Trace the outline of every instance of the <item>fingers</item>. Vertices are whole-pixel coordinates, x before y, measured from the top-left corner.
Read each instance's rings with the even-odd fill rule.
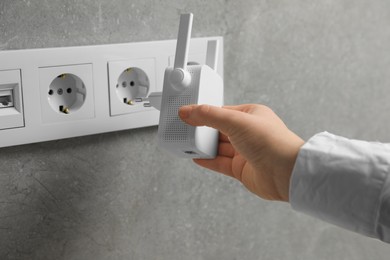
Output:
[[[228,136],[236,129],[245,127],[247,119],[246,118],[246,114],[239,111],[231,110],[208,105],[192,105],[188,106],[180,107],[179,114],[182,120],[191,125],[196,126],[208,126],[219,130],[223,133]]]
[[[230,144],[230,141],[228,137],[224,134],[220,132],[219,135],[219,141],[222,142],[229,142]]]
[[[222,142],[221,142],[218,147],[218,155],[232,158],[235,154],[235,150],[231,144],[230,143]]]
[[[217,156],[214,160],[209,160],[195,159],[194,162],[199,165],[205,168],[224,174],[228,176],[233,177],[232,168],[232,158],[221,156]]]
[[[250,108],[258,105],[246,104],[242,104],[240,105],[229,105],[231,106],[227,105],[223,106],[224,109],[228,109],[233,110],[245,112]]]
[[[223,106],[224,109],[239,111],[250,114],[261,114],[272,111],[270,108],[264,105],[258,104],[240,104],[242,105],[228,106]]]

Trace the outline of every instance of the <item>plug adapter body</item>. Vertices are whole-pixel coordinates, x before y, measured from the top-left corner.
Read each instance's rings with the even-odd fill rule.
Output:
[[[217,130],[206,126],[196,127],[188,125],[179,118],[178,111],[181,106],[193,104],[207,104],[217,106],[223,106],[223,81],[220,75],[206,65],[188,65],[187,70],[191,76],[191,81],[190,85],[183,89],[179,90],[173,85],[169,79],[174,68],[167,68],[165,72],[162,98],[158,132],[159,146],[173,154],[177,157],[188,158],[199,158],[208,159],[215,158],[217,154],[219,134]]]

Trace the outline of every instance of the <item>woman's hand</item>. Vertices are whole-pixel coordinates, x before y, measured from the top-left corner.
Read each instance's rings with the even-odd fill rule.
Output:
[[[272,110],[265,106],[259,105],[245,104],[247,105],[230,106],[226,106],[222,108],[206,105],[191,105],[180,108],[179,115],[183,121],[194,126],[208,126],[220,130],[218,153],[217,158],[210,160],[198,159],[194,161],[201,166],[224,174],[235,178],[242,182],[250,191],[265,199],[287,201],[289,200],[289,186],[291,174],[300,148],[304,143],[302,139],[288,129],[282,121]]]

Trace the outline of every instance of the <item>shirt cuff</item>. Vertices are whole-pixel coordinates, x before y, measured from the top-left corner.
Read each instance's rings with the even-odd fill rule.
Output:
[[[321,219],[325,221],[364,235],[377,238],[390,243],[390,178],[388,178],[390,165],[390,146],[386,144],[352,140],[324,132],[316,135],[303,145],[297,157],[290,183],[290,202],[293,209]]]

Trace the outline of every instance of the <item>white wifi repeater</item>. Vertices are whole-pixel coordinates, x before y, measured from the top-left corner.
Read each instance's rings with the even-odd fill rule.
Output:
[[[223,80],[216,70],[218,48],[218,44],[217,40],[209,41],[207,46],[206,65],[200,65],[192,63],[187,64],[189,45],[192,27],[193,14],[183,14],[180,18],[180,23],[174,64],[174,68],[170,67],[165,70],[158,131],[159,146],[164,149],[179,157],[211,159],[216,157],[218,146],[218,131],[209,127],[193,127],[183,122],[178,115],[178,111],[181,106],[193,104],[207,104],[217,106],[223,106]],[[158,102],[159,94],[153,92],[149,97],[151,104],[158,108],[160,104],[154,105]]]

